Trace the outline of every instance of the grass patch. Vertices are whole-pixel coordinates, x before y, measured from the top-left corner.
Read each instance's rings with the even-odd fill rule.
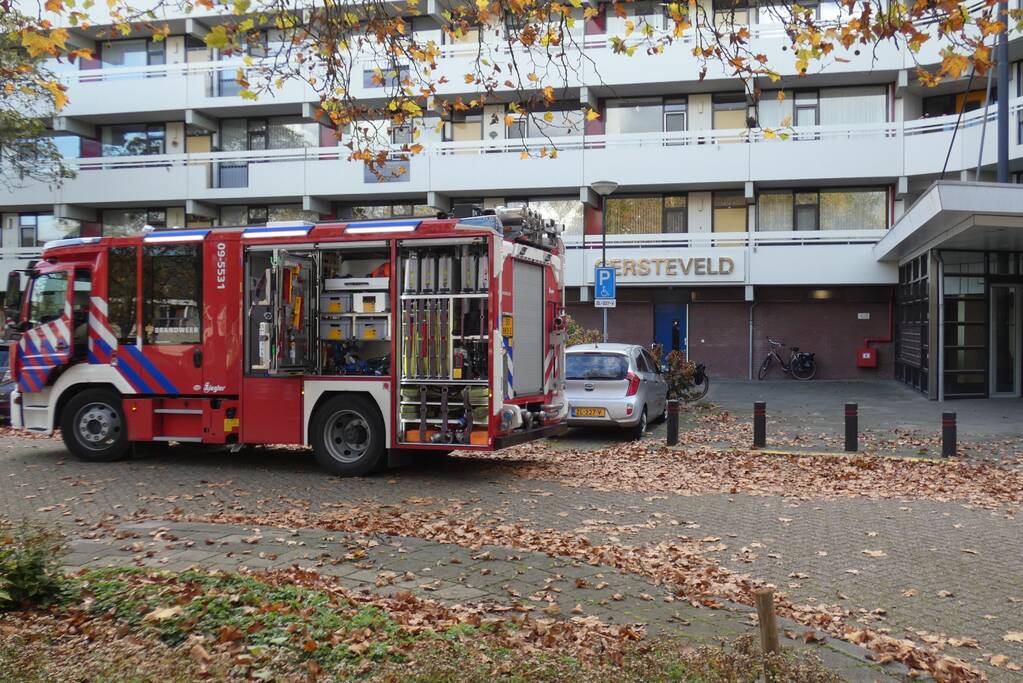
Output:
[[[0,683],[38,683],[56,680],[83,680],[125,683],[174,683],[202,679],[293,680],[440,683],[459,682],[560,683],[677,681],[691,683],[754,683],[763,671],[764,661],[752,639],[746,638],[718,647],[693,648],[680,641],[664,639],[633,643],[582,626],[553,621],[486,621],[470,610],[459,612],[408,595],[385,598],[352,595],[316,575],[299,572],[259,576],[189,572],[174,574],[126,569],[100,569],[80,574],[80,603],[9,613],[10,620],[0,624]],[[787,653],[768,662],[774,680],[799,683],[831,683],[838,680],[810,656]]]

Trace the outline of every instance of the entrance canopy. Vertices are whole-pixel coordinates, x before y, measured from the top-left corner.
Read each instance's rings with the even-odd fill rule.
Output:
[[[1023,251],[1023,185],[971,182],[935,181],[874,247],[874,256],[879,261],[903,261],[930,249]]]

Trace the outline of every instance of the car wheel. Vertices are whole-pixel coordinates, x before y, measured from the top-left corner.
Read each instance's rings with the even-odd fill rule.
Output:
[[[310,439],[315,457],[320,465],[332,473],[340,475],[358,476],[369,474],[385,462],[384,424],[375,404],[360,396],[342,395],[330,399],[317,409],[310,426]]]
[[[125,456],[129,450],[127,427],[119,395],[106,389],[87,389],[72,397],[64,407],[60,417],[61,434],[67,448],[79,459],[91,462],[107,462],[117,460]]]
[[[640,416],[639,422],[632,429],[632,438],[637,440],[641,439],[647,428],[648,424],[648,417],[647,408],[644,406]]]

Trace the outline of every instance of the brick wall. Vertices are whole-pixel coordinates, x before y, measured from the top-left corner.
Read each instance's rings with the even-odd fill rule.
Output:
[[[818,379],[890,379],[894,377],[893,344],[872,344],[878,350],[880,363],[877,369],[856,368],[856,353],[867,336],[886,336],[888,331],[888,303],[856,303],[829,301],[811,301],[798,303],[760,302],[755,309],[754,350],[754,376],[768,349],[767,336],[815,353],[818,364]],[[745,379],[748,375],[749,303],[739,302],[718,303],[700,302],[690,304],[688,310],[689,322],[688,335],[690,358],[705,364],[713,377]],[[609,339],[614,342],[634,343],[647,346],[652,342],[654,321],[652,303],[621,303],[609,313]],[[601,330],[601,312],[590,303],[568,304],[568,313],[582,326]],[[784,378],[784,374],[775,367],[769,377]],[[858,320],[858,313],[870,313],[869,320]]]
[[[888,303],[807,302],[803,303],[759,303],[755,311],[754,356],[757,368],[769,349],[765,336],[815,353],[818,363],[818,379],[892,379],[894,375],[894,344],[873,344],[879,355],[879,367],[875,369],[856,368],[856,353],[867,336],[884,337],[888,335]],[[870,313],[870,320],[858,320],[858,313]]]
[[[653,306],[648,303],[624,303],[619,301],[616,308],[609,310],[609,341],[614,342],[639,344],[647,347],[652,343],[654,331]],[[592,302],[568,304],[566,308],[569,315],[584,328],[602,330],[602,315],[600,310],[595,308]]]
[[[746,378],[748,374],[748,303],[704,303],[690,304],[688,313],[689,327],[688,338],[690,359],[706,365],[710,376],[720,378]]]

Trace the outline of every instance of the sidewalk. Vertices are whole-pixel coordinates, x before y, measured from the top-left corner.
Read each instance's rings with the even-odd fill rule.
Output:
[[[391,594],[403,590],[448,604],[478,604],[497,614],[529,612],[541,617],[595,616],[608,623],[643,625],[648,635],[673,634],[697,644],[706,644],[756,630],[752,609],[731,603],[720,609],[698,608],[675,599],[666,588],[610,567],[581,564],[571,559],[493,546],[472,550],[454,545],[396,536],[367,536],[310,529],[255,528],[230,525],[149,521],[118,526],[111,537],[71,540],[65,562],[66,570],[112,566],[137,566],[174,572],[192,568],[228,571],[268,571],[294,566],[336,578],[339,584],[352,590]],[[881,666],[868,660],[863,649],[831,638],[814,645],[782,638],[784,647],[812,648],[829,668],[848,680],[901,680],[906,669],[895,665]],[[781,619],[780,627],[802,634],[807,628]]]

